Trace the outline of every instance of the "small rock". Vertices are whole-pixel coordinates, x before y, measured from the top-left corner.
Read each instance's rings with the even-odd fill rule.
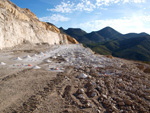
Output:
[[[83,79],[87,78],[89,76],[83,73],[79,75],[78,78]]]
[[[98,94],[96,92],[92,92],[91,95],[91,97],[94,97]]]
[[[138,68],[141,70],[144,70],[145,66],[141,64],[138,64],[137,67]]]
[[[89,102],[84,106],[87,108],[92,108],[92,104]]]
[[[107,96],[103,94],[102,97],[106,99],[107,99]]]
[[[125,110],[120,110],[120,113],[123,113],[124,111]]]
[[[143,71],[146,73],[150,73],[150,67],[148,67]]]
[[[82,94],[80,94],[76,97],[80,99],[85,99],[84,95]]]
[[[120,82],[119,85],[120,87],[124,88],[125,86],[125,84]]]
[[[31,56],[29,55],[26,56],[26,57],[23,58],[31,58]]]
[[[20,61],[23,60],[19,57],[17,57],[16,60]]]
[[[134,111],[132,110],[130,110],[130,113],[134,113]]]
[[[116,105],[115,107],[113,104],[112,109],[114,112],[118,112],[118,108],[117,110]]]
[[[45,61],[48,63],[52,62],[48,59],[48,60]]]
[[[6,63],[2,62],[0,62],[0,65],[6,65]]]
[[[126,105],[130,105],[128,106],[132,105],[133,102],[131,100],[125,99],[124,101]]]
[[[76,92],[77,95],[82,94],[84,93],[84,89],[78,89]]]
[[[73,111],[71,110],[67,109],[69,110],[65,110],[62,112],[67,113],[71,113]]]
[[[97,108],[97,113],[101,113],[102,112],[98,109]]]
[[[118,105],[120,106],[124,106],[126,104],[123,102],[119,102]]]
[[[95,83],[93,82],[89,82],[84,86],[89,90],[93,89],[93,88],[95,85]]]
[[[35,57],[39,55],[35,54],[33,56]]]
[[[36,66],[34,66],[33,69],[40,69],[42,67]]]
[[[142,112],[146,112],[145,108],[141,106],[139,106],[139,111]]]
[[[73,86],[76,88],[79,88],[79,86],[77,85]]]
[[[99,84],[101,82],[98,80],[96,80],[96,83]]]
[[[87,92],[87,96],[90,97],[94,97],[98,94],[93,90],[88,90]]]
[[[101,87],[99,86],[97,86],[96,89],[97,91],[101,91]]]
[[[122,82],[122,79],[117,80],[120,82]]]
[[[87,78],[87,79],[91,79],[93,77],[89,75]]]
[[[40,55],[44,55],[44,53],[42,52],[40,52]]]
[[[121,68],[127,68],[127,66],[128,65],[125,64],[121,65]]]
[[[145,99],[150,100],[150,96],[145,96]]]
[[[90,71],[90,69],[89,68],[85,68],[85,70],[88,74]]]

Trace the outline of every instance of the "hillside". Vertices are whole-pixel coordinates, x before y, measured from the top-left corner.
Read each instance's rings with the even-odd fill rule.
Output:
[[[143,37],[137,37],[121,40],[109,41],[102,43],[98,43],[88,44],[87,46],[89,47],[96,52],[100,54],[108,54],[108,55],[110,54],[117,57],[128,59],[143,61],[150,61],[150,45],[149,47],[150,41],[150,36],[147,36]]]
[[[76,38],[79,42],[84,44],[85,46],[89,47],[94,51],[97,53],[105,55],[111,55],[122,58],[135,60],[144,61],[150,61],[150,46],[149,48],[150,42],[150,38],[149,34],[142,32],[144,33],[134,33],[122,34],[110,27],[106,27],[101,30],[89,33],[88,33],[78,36],[74,34],[74,37],[79,37],[77,38]],[[71,32],[69,35],[71,35],[73,31],[73,28]],[[63,31],[66,33],[68,33],[64,31],[66,30]],[[77,32],[76,33],[77,35]]]
[[[106,41],[118,38],[122,38],[124,37],[123,34],[122,34],[110,27],[106,27],[98,31],[94,31],[90,33],[86,33],[86,32],[79,28],[70,28],[66,30],[61,27],[60,30],[61,31],[64,33],[68,34],[68,35],[72,36],[80,42],[83,43],[87,44],[88,43],[95,42],[99,42]]]
[[[17,45],[22,44],[25,42],[29,42],[34,44],[39,43],[47,43],[51,45],[63,43],[66,44],[71,43],[68,41],[72,41],[72,43],[77,43],[77,41],[67,35],[61,34],[59,29],[56,26],[48,24],[45,22],[40,22],[36,15],[31,12],[28,8],[20,8],[8,0],[0,0],[0,41],[0,49],[6,48],[9,47],[13,47]]]
[[[66,30],[61,27],[62,28],[59,28],[61,33],[66,34],[67,34],[73,37],[77,40],[81,42],[90,42],[90,40],[89,40],[85,37],[83,36],[88,33],[86,33],[86,32],[79,28],[70,28]]]
[[[73,37],[77,38],[81,36],[85,36],[83,35],[88,34],[86,32],[79,28],[70,28],[66,30],[61,27],[60,30],[65,33],[71,36],[75,36]]]

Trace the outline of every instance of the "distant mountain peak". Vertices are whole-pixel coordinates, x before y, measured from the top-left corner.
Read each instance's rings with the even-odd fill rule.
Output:
[[[66,30],[61,27],[62,28],[59,28],[61,32],[63,32],[77,39],[80,37],[85,35],[86,33],[87,35],[86,31],[83,30],[79,28],[69,28]]]
[[[101,31],[114,32],[118,32],[119,34],[119,32],[114,29],[111,27],[108,26],[104,28],[98,31],[98,32]],[[120,34],[121,34],[122,33],[120,33]]]
[[[102,29],[114,29],[112,27],[108,26],[107,26]]]
[[[58,28],[61,29],[65,29],[62,27]]]
[[[98,33],[98,34],[106,38],[107,39],[112,39],[119,38],[123,37],[123,35],[114,29],[108,26],[96,32]]]
[[[82,32],[86,33],[86,31],[85,31],[80,28],[69,28],[67,29],[68,31],[71,30]]]
[[[71,29],[76,30],[81,30],[81,28],[69,28],[66,30],[73,30]]]

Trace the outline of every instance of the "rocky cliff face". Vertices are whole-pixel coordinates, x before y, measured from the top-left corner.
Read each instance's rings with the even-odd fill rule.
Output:
[[[31,42],[32,43],[40,43],[59,44],[68,44],[69,42],[74,43],[78,43],[76,40],[70,37],[68,39],[68,36],[60,33],[59,29],[56,27],[52,25],[50,25],[44,22],[40,22],[36,16],[28,9],[27,8],[23,9],[22,9],[18,7],[14,4],[8,0],[0,0],[0,49],[8,47],[12,47],[23,43],[27,41]]]

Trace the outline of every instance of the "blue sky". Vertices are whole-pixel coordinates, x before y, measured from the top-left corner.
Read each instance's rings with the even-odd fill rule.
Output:
[[[150,34],[150,0],[10,0],[18,6],[22,8],[29,8],[32,12],[36,14],[38,18],[42,21],[49,22],[54,24],[58,27],[62,27],[66,29],[69,28],[80,28],[88,32],[95,31],[99,30],[107,26],[113,27],[113,28],[122,33],[137,32],[135,33],[146,32]]]

